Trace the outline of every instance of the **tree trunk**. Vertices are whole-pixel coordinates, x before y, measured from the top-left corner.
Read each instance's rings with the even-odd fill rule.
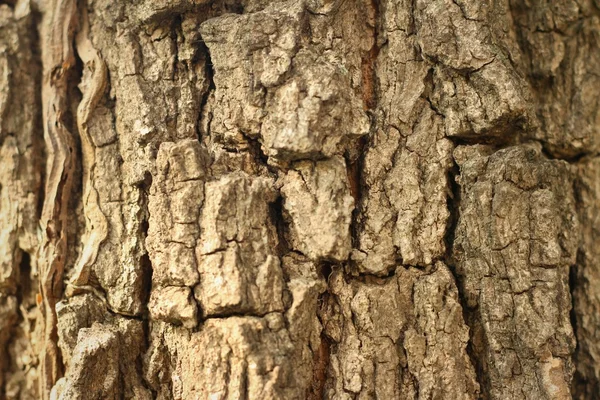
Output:
[[[596,0],[136,0],[0,0],[0,399],[600,399],[600,2]]]

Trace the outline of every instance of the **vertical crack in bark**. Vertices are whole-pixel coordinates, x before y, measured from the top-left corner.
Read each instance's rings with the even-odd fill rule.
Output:
[[[30,254],[24,251],[21,251],[21,258],[19,266],[19,279],[16,296],[18,304],[21,305],[23,304],[25,295],[31,291],[31,287],[32,283],[30,273],[31,275],[31,258]],[[19,320],[23,320],[24,317],[20,308],[18,309]]]
[[[581,348],[578,338],[576,307],[576,302],[577,280],[578,270],[584,263],[584,256],[581,249],[582,244],[580,239],[579,247],[577,251],[576,264],[570,266],[568,283],[569,287],[569,292],[571,299],[570,322],[572,327],[576,345],[573,354],[572,359],[574,371],[571,387],[573,398],[579,398],[578,394],[584,394],[587,383],[584,376],[579,372],[577,356]],[[576,212],[579,217],[583,206],[583,200],[581,196],[578,179],[575,179],[572,188],[574,195]],[[548,156],[545,151],[544,155]]]
[[[145,317],[144,319],[147,324],[147,305],[152,286],[152,280],[153,270],[151,261],[145,243],[148,235],[149,223],[149,216],[148,203],[149,191],[153,181],[152,176],[148,171],[144,175],[144,179],[140,184],[138,188],[141,194],[140,199],[140,214],[139,237],[143,247],[143,252],[139,259],[139,266],[142,272],[142,303],[146,306],[146,310],[144,310]]]
[[[44,127],[44,137],[48,154],[45,198],[41,215],[42,238],[39,259],[40,289],[44,306],[42,311],[43,341],[40,364],[40,395],[43,400],[49,399],[51,389],[62,374],[63,369],[60,352],[57,342],[57,317],[55,307],[62,294],[62,281],[67,253],[67,216],[75,164],[75,142],[72,136],[68,97],[69,91],[69,79],[76,61],[72,44],[77,17],[77,5],[75,0],[54,0],[49,5],[50,15],[48,21],[43,57],[44,77],[42,92]]]
[[[600,387],[597,381],[589,380],[581,370],[584,369],[580,364],[584,365],[589,360],[585,360],[585,352],[579,339],[580,335],[577,318],[582,316],[577,313],[579,307],[577,293],[585,290],[584,286],[586,282],[579,282],[579,278],[583,278],[581,268],[586,267],[586,261],[584,252],[585,246],[584,240],[580,239],[579,247],[577,251],[576,263],[569,268],[569,291],[571,298],[570,320],[576,344],[573,354],[572,359],[574,370],[573,379],[571,383],[571,390],[573,398],[583,399],[591,393],[600,393]],[[576,212],[580,219],[584,212],[586,206],[582,191],[584,191],[585,185],[580,176],[575,179],[572,189],[574,193]],[[583,234],[585,231],[585,226],[579,226]],[[585,223],[581,219],[580,223]]]
[[[177,77],[179,74],[180,63],[179,56],[179,38],[183,37],[182,26],[182,14],[177,14],[173,19],[171,23],[171,32],[170,36],[173,43],[174,48],[173,55],[173,64],[171,80],[176,81]],[[176,120],[177,115],[173,116]],[[177,123],[174,124],[177,126]]]
[[[270,204],[270,214],[272,222],[275,227],[277,231],[278,241],[276,253],[280,258],[287,254],[291,249],[286,237],[285,228],[286,230],[286,225],[283,216],[283,204],[284,200],[282,196],[279,196],[274,202]]]
[[[371,31],[372,41],[371,47],[367,53],[362,56],[361,62],[362,84],[362,96],[363,108],[368,114],[370,121],[369,135],[360,137],[355,144],[355,148],[347,151],[345,155],[347,170],[346,170],[350,193],[354,199],[354,207],[350,229],[352,248],[359,248],[360,217],[365,183],[363,175],[364,171],[365,153],[378,126],[377,113],[379,95],[378,90],[377,61],[380,49],[378,39],[380,20],[380,7],[379,0],[365,0],[365,6],[367,17],[367,24]],[[329,369],[331,360],[332,340],[326,335],[324,326],[320,336],[321,340],[318,350],[314,355],[313,362],[313,381],[307,398],[311,400],[324,399],[327,381],[330,373]],[[327,284],[327,290],[319,296],[318,304],[320,308],[317,313],[321,325],[323,325],[320,315],[324,314],[330,293],[329,277],[334,267],[330,263],[322,264],[320,271]],[[351,267],[352,260],[348,259]]]
[[[313,353],[313,377],[311,386],[307,395],[307,400],[320,400],[325,398],[325,391],[327,379],[327,374],[329,366],[330,360],[331,344],[324,331],[322,331],[320,337],[321,341],[317,352]],[[319,296],[319,304],[323,304],[326,303],[325,297],[329,294],[326,292]]]
[[[362,59],[363,94],[363,101],[365,110],[373,110],[376,108],[378,99],[377,92],[377,81],[376,64],[378,55],[380,50],[378,42],[379,7],[378,0],[367,0],[367,12],[368,24],[372,27],[373,43],[371,48],[369,51]]]
[[[455,269],[455,264],[452,256],[456,229],[458,223],[460,212],[460,186],[456,180],[459,173],[459,166],[454,162],[452,167],[448,173],[448,179],[449,187],[447,201],[447,205],[449,212],[449,218],[444,239],[446,244],[446,252],[444,261],[455,280],[459,301],[461,306],[464,323],[469,327],[469,339],[466,350],[472,365],[475,371],[476,380],[480,388],[480,393],[483,398],[488,398],[488,387],[484,384],[486,380],[481,360],[477,356],[474,347],[475,327],[473,323],[472,315],[475,311],[469,310],[465,296],[464,289]]]
[[[380,20],[379,0],[366,0],[366,5],[368,20],[368,24],[372,31],[372,45],[369,51],[362,57],[361,68],[363,82],[362,93],[363,106],[364,110],[368,112],[371,122],[371,126],[369,136],[372,136],[377,126],[377,115],[376,111],[378,100],[377,75],[376,66],[380,48],[378,42],[378,28]],[[358,248],[358,232],[360,228],[358,219],[362,202],[363,188],[363,175],[365,152],[369,144],[369,137],[363,136],[357,140],[355,150],[346,156],[347,168],[347,173],[351,194],[355,201],[355,207],[353,211],[353,215],[351,227],[351,233],[354,248]]]
[[[444,240],[446,244],[446,252],[445,261],[449,266],[453,265],[452,260],[452,253],[456,227],[458,222],[460,209],[460,187],[456,179],[459,174],[459,166],[454,162],[452,167],[448,172],[448,184],[449,184],[447,200],[447,205],[449,212],[449,219],[447,223],[446,230],[444,237]]]
[[[196,127],[199,143],[203,141],[203,136],[210,136],[210,125],[212,118],[212,112],[208,106],[208,100],[215,90],[214,73],[209,50],[205,43],[201,40],[198,44],[197,49],[197,56],[204,58],[206,79],[208,79],[209,83],[208,88],[201,98]]]
[[[153,268],[151,260],[146,247],[146,239],[148,235],[149,225],[149,211],[148,207],[149,197],[149,191],[152,184],[152,175],[148,172],[146,172],[143,180],[138,188],[142,195],[140,196],[141,208],[140,214],[139,236],[144,247],[143,253],[139,259],[139,266],[142,272],[141,275],[142,282],[141,287],[141,301],[143,305],[142,315],[138,318],[142,321],[142,327],[143,337],[141,341],[143,344],[142,354],[146,353],[150,347],[150,339],[151,335],[149,310],[148,305],[152,288],[153,272]],[[141,384],[152,394],[152,398],[156,398],[157,394],[151,383],[146,380],[143,363],[141,357],[136,358],[136,370],[140,378]],[[131,318],[121,314],[118,314],[124,317]]]
[[[577,258],[577,264],[570,267],[569,272],[569,287],[572,305],[571,303],[570,320],[576,342],[576,346],[574,351],[574,355],[572,359],[575,371],[572,379],[571,387],[573,398],[583,398],[585,393],[585,389],[589,384],[581,373],[577,367],[578,361],[577,356],[581,349],[578,337],[576,307],[576,298],[575,293],[577,289],[577,271],[583,261],[581,251],[578,251]]]

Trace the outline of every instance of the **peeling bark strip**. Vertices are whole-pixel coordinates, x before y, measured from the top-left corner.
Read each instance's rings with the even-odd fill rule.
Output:
[[[42,399],[49,399],[51,389],[62,374],[62,362],[58,346],[56,305],[62,296],[62,283],[67,254],[67,215],[75,164],[75,146],[69,119],[70,107],[68,96],[71,71],[75,64],[75,59],[72,43],[77,20],[77,5],[75,0],[56,0],[49,3],[49,16],[45,20],[47,25],[42,58],[44,74],[42,90],[42,96],[44,127],[44,137],[47,155],[45,195],[40,221],[42,233],[38,263],[43,308],[41,321],[44,332],[42,348],[40,352],[40,395]]]
[[[597,0],[151,0],[129,1],[95,0],[0,1],[0,400],[33,399],[249,400],[482,399],[596,399],[600,390],[600,101],[600,21]],[[46,168],[42,170],[41,128],[43,122]],[[39,46],[43,71],[36,65]]]
[[[82,238],[84,248],[76,266],[72,282],[79,286],[88,284],[91,265],[95,262],[101,243],[107,238],[107,220],[99,205],[99,197],[96,187],[95,171],[96,165],[96,146],[89,132],[88,126],[92,112],[103,94],[107,83],[107,69],[106,65],[94,48],[89,38],[89,25],[87,9],[84,5],[81,20],[81,26],[76,38],[77,52],[84,64],[84,68],[92,70],[90,78],[85,73],[83,79],[88,79],[84,82],[83,95],[77,109],[77,125],[81,140],[82,165],[84,174],[83,183],[83,205],[86,218],[86,233]]]

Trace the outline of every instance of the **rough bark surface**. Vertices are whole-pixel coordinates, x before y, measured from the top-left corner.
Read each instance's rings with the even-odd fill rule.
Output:
[[[596,0],[155,0],[0,0],[0,399],[535,399],[600,399],[600,3]]]

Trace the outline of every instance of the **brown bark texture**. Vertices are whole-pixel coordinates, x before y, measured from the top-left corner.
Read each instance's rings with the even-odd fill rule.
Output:
[[[380,399],[600,399],[600,0],[0,0],[0,399],[85,400],[115,399],[204,400],[304,399],[353,400]]]

